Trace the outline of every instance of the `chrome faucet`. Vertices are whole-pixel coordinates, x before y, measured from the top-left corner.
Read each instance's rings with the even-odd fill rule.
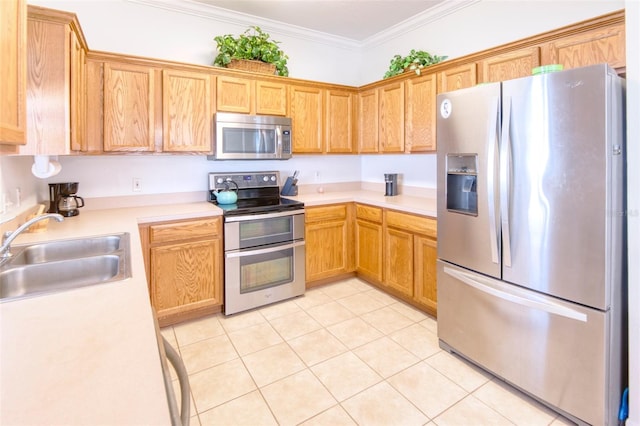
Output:
[[[2,240],[2,244],[0,247],[0,260],[4,260],[8,259],[11,255],[10,250],[10,245],[17,236],[25,230],[35,223],[45,219],[54,218],[57,222],[61,222],[65,219],[62,215],[54,213],[50,214],[46,214],[34,217],[20,226],[14,232],[8,231],[3,234]]]

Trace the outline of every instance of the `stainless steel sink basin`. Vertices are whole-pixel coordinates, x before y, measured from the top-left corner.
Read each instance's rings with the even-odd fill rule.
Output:
[[[5,301],[24,297],[47,294],[97,284],[123,280],[131,276],[129,233],[48,242],[22,246],[16,246],[11,250],[16,254],[0,267],[0,300]]]
[[[118,234],[114,235],[110,235],[91,237],[79,239],[61,240],[30,245],[23,248],[16,246],[11,251],[15,253],[10,262],[15,265],[20,264],[33,264],[105,254],[110,254],[122,249],[125,244],[128,244],[128,234]]]

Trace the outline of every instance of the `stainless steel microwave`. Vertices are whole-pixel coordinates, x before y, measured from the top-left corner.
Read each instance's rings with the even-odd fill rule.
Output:
[[[220,112],[215,114],[215,146],[214,155],[207,159],[224,160],[270,160],[275,159],[284,160],[292,157],[291,119],[287,117],[226,113]]]

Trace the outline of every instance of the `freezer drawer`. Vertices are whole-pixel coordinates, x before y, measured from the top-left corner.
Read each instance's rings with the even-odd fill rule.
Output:
[[[460,354],[549,405],[584,422],[596,425],[616,424],[616,407],[612,406],[619,397],[620,382],[609,371],[620,371],[620,365],[611,364],[612,345],[608,331],[611,314],[562,301],[471,272],[438,260],[438,335],[444,347]]]

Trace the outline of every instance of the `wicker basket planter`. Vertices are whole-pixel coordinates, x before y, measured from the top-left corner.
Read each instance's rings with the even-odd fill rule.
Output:
[[[276,71],[276,65],[257,60],[232,59],[230,63],[227,66],[227,68],[253,72],[265,74],[274,75]]]

